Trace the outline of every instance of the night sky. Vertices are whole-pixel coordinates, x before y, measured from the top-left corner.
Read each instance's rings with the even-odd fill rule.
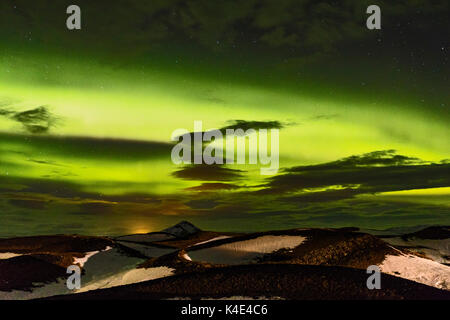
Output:
[[[111,235],[156,231],[181,220],[188,220],[204,229],[227,231],[250,231],[307,227],[334,227],[353,226],[379,229],[450,224],[450,138],[449,87],[449,1],[322,1],[298,0],[268,1],[47,1],[3,0],[0,4],[0,237],[43,234],[69,233]],[[259,165],[176,165],[171,162],[172,132],[180,127],[193,131],[194,120],[202,120],[204,129],[240,126],[280,129],[280,169],[276,175],[262,176]],[[382,13],[382,30],[367,30],[365,10],[370,3],[380,5]],[[66,7],[71,4],[80,5],[82,14],[82,29],[70,31],[66,27]]]

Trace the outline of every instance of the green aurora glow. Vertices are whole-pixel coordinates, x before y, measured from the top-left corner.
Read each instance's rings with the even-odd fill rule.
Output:
[[[116,234],[153,231],[181,219],[190,220],[202,227],[220,230],[246,231],[301,226],[356,226],[378,228],[450,223],[448,198],[450,194],[448,163],[442,160],[450,159],[448,92],[440,91],[432,98],[423,99],[417,96],[418,89],[408,94],[408,87],[392,91],[390,74],[378,70],[378,63],[366,63],[368,78],[373,74],[386,79],[367,88],[350,86],[337,82],[335,77],[324,80],[310,71],[297,77],[277,67],[258,72],[258,63],[244,65],[235,59],[223,62],[208,60],[194,64],[171,50],[166,57],[156,54],[147,59],[96,54],[90,52],[63,54],[58,50],[43,50],[45,44],[25,46],[3,45],[0,55],[0,201],[1,214],[0,236],[25,235],[50,233]],[[182,178],[175,173],[184,167],[172,164],[170,157],[172,131],[179,128],[193,129],[194,120],[203,120],[204,129],[224,127],[228,121],[238,119],[253,121],[279,121],[285,125],[280,132],[280,176],[287,174],[289,168],[318,165],[382,150],[396,150],[381,157],[389,159],[398,155],[425,160],[427,165],[438,167],[444,174],[440,179],[423,176],[424,186],[415,183],[374,188],[351,196],[292,203],[289,197],[332,190],[361,189],[362,183],[332,183],[318,187],[316,183],[281,193],[260,194],[278,178],[259,176],[259,166],[227,165],[217,169],[224,179]],[[32,134],[14,117],[2,115],[1,111],[19,113],[45,105],[54,121],[46,134]],[[231,178],[223,168],[238,170]],[[393,165],[401,166],[409,163],[400,162]]]

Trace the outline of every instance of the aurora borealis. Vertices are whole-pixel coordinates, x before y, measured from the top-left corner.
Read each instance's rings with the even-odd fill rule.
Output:
[[[231,2],[216,6],[207,1],[116,2],[98,1],[78,1],[83,13],[83,30],[70,32],[65,29],[65,1],[50,6],[50,1],[3,1],[0,8],[0,237],[60,233],[99,234],[112,235],[154,231],[180,220],[189,220],[201,228],[226,231],[251,231],[313,226],[328,227],[354,226],[379,229],[450,223],[450,150],[448,61],[449,33],[447,20],[448,2],[403,1],[395,5],[380,1],[383,14],[383,29],[369,32],[364,26],[364,3],[337,5],[333,1]],[[268,123],[280,123],[280,170],[275,176],[261,176],[256,165],[191,166],[175,165],[170,160],[172,132],[180,127],[192,130],[195,119],[203,121],[204,128],[222,128],[233,121]]]

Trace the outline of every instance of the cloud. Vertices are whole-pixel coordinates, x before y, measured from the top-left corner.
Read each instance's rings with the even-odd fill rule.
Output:
[[[335,161],[327,163],[309,166],[298,166],[286,169],[285,172],[294,173],[327,169],[337,169],[357,167],[372,166],[412,165],[427,164],[426,162],[414,157],[409,157],[401,155],[397,155],[395,150],[384,150],[380,151],[376,151],[360,155],[354,155]]]
[[[315,192],[306,192],[302,194],[297,195],[288,197],[282,200],[287,202],[301,204],[307,203],[336,201],[349,198],[352,198],[357,195],[365,192],[364,190],[348,188],[337,190],[330,190]]]
[[[212,199],[197,199],[195,200],[191,200],[185,203],[185,204],[191,208],[196,209],[211,209],[215,207],[220,203]]]
[[[166,44],[187,42],[192,46],[215,52],[237,48],[251,48],[272,52],[284,49],[288,52],[294,52],[298,55],[309,56],[317,52],[329,52],[353,40],[363,40],[369,36],[364,26],[365,10],[370,3],[366,1],[345,1],[336,6],[328,1],[304,0],[286,0],[274,2],[269,0],[230,1],[218,3],[205,0],[143,2],[138,0],[129,1],[130,5],[124,10],[122,2],[108,3],[108,15],[102,15],[106,1],[95,2],[86,0],[79,0],[79,5],[91,14],[86,18],[90,27],[88,32],[81,30],[78,39],[67,39],[63,29],[57,28],[58,21],[52,18],[65,9],[68,4],[62,3],[49,6],[38,2],[31,4],[17,3],[14,9],[11,3],[0,4],[0,21],[8,21],[2,27],[9,35],[12,31],[23,34],[32,29],[34,37],[40,40],[49,38],[56,43],[61,41],[65,44],[71,41],[76,45],[99,46],[97,39],[102,39],[101,47],[133,45],[134,51],[143,51]],[[417,0],[413,6],[407,1],[392,2],[381,0],[377,4],[381,6],[386,19],[383,25],[394,33],[397,22],[412,14],[417,15],[416,8],[420,7],[424,15],[444,17],[449,4],[444,0],[435,1]],[[418,30],[427,29],[429,25],[423,21],[419,24],[405,24],[406,33],[416,34]],[[434,19],[433,23],[445,30],[445,19]],[[41,20],[49,21],[46,25],[38,24]]]
[[[47,201],[36,200],[22,199],[9,199],[8,203],[14,206],[27,209],[40,210],[41,210],[45,209]]]
[[[226,190],[233,190],[238,189],[241,187],[239,186],[234,184],[226,183],[202,183],[201,185],[187,188],[184,190],[193,191],[208,191],[213,192],[211,191]]]
[[[231,129],[235,130],[238,129],[242,129],[245,131],[249,129],[259,130],[262,129],[281,129],[285,127],[286,125],[279,121],[258,121],[236,120],[229,120],[229,125],[221,128],[220,131],[224,133],[227,129]]]
[[[83,198],[92,196],[92,194],[81,191],[81,186],[77,184],[66,181],[34,178],[25,178],[17,176],[10,176],[6,177],[3,177],[0,183],[0,192],[4,192],[10,194],[43,194],[63,198],[76,198],[74,197]],[[15,195],[14,198],[18,198]]]
[[[10,118],[22,124],[25,130],[30,133],[35,134],[46,133],[56,124],[57,118],[49,111],[47,106],[41,106],[34,109],[29,110],[21,112],[17,112],[13,114]]]
[[[216,181],[227,181],[241,179],[243,171],[241,170],[226,168],[222,166],[218,165],[207,165],[203,164],[201,165],[188,165],[177,171],[171,174],[174,176],[181,179],[190,180]]]
[[[296,202],[330,201],[354,197],[359,194],[363,194],[428,188],[445,187],[450,185],[450,165],[445,163],[429,163],[419,159],[395,154],[395,150],[386,150],[384,151],[377,151],[361,155],[352,156],[328,163],[306,166],[299,166],[285,169],[283,174],[271,178],[264,189],[256,193],[276,194],[285,196],[285,201]]]
[[[79,204],[79,205],[81,213],[88,214],[107,214],[112,212],[114,208],[114,204],[110,203],[102,202],[87,202]]]
[[[321,114],[319,115],[313,116],[307,119],[311,121],[328,120],[334,119],[340,116],[338,115],[340,114]]]
[[[2,108],[0,105],[0,116],[3,116],[8,117],[14,114],[15,112],[9,109]]]
[[[108,160],[113,161],[139,161],[141,160],[168,157],[170,160],[170,153],[173,145],[169,143],[150,141],[123,139],[67,136],[45,135],[31,135],[0,133],[0,147],[2,144],[9,145],[13,144],[23,150],[33,150],[23,156],[33,159],[38,154],[44,154],[48,157],[53,156],[61,156],[71,158]]]
[[[57,124],[59,120],[54,114],[49,111],[48,106],[40,106],[36,108],[23,111],[19,112],[7,107],[9,107],[13,103],[9,101],[0,102],[0,116],[2,116],[19,123],[22,125],[26,132],[33,134],[39,134],[46,133],[53,127]]]
[[[27,226],[28,233],[41,232],[48,226],[35,224],[44,216],[51,225],[57,215],[57,222],[72,223],[83,223],[89,218],[89,223],[79,230],[80,233],[93,232],[105,232],[102,226],[105,218],[111,218],[111,228],[119,228],[124,221],[157,222],[169,215],[182,217],[222,229],[246,231],[303,226],[331,227],[354,226],[386,227],[392,224],[414,225],[448,221],[448,206],[405,200],[391,200],[380,196],[372,197],[358,197],[361,195],[393,190],[448,185],[449,163],[428,163],[415,158],[399,155],[390,150],[352,156],[335,161],[311,166],[301,166],[285,169],[284,173],[268,180],[264,194],[241,189],[232,183],[222,181],[239,179],[243,172],[218,166],[187,166],[177,173],[181,179],[215,181],[220,182],[205,182],[186,191],[209,191],[165,194],[131,194],[105,195],[92,192],[84,192],[81,185],[60,181],[11,177],[3,179],[0,186],[0,204],[5,215],[5,221],[17,231],[24,232],[24,224],[19,222],[11,223],[14,217],[22,216],[25,209],[33,212],[36,222],[30,221]],[[11,230],[0,228],[0,233],[10,234]],[[2,191],[9,184],[11,189]],[[12,189],[19,184],[20,189]],[[45,210],[36,210],[45,206]]]
[[[221,134],[224,138],[226,135],[228,130],[235,130],[242,129],[245,135],[246,131],[250,129],[257,131],[261,129],[267,129],[265,130],[276,129],[281,129],[291,124],[285,123],[278,121],[258,121],[236,120],[227,120],[229,124],[218,129],[206,131],[201,132],[203,136],[206,133],[210,133]],[[190,132],[178,137],[179,138],[188,135],[191,139],[191,143],[195,142],[194,141],[194,132]],[[234,135],[239,135],[239,132],[235,132]],[[201,142],[205,143],[204,141]]]
[[[56,163],[57,162],[51,161],[41,160],[33,159],[29,159],[28,161],[38,164],[42,164],[54,166],[64,166],[64,165]]]

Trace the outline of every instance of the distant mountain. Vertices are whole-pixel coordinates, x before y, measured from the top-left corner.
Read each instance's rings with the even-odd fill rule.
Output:
[[[183,221],[169,228],[162,230],[162,232],[165,232],[173,235],[177,237],[186,237],[195,234],[201,230],[189,222],[187,221]]]
[[[405,239],[414,238],[412,237],[423,239],[433,239],[437,240],[444,239],[449,239],[450,237],[450,226],[432,226],[434,227],[429,227],[415,232],[402,235],[402,238]]]

